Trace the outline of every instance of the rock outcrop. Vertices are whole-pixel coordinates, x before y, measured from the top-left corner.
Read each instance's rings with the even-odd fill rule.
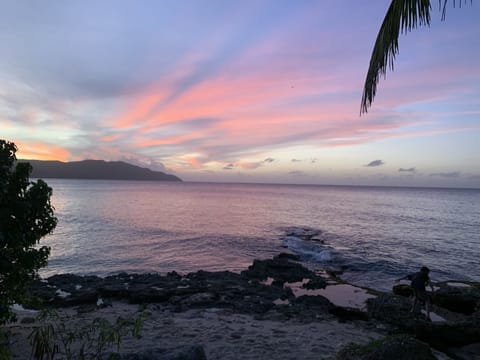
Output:
[[[193,308],[228,308],[239,313],[263,314],[270,310],[274,310],[288,317],[295,316],[310,317],[314,311],[316,318],[321,314],[327,315],[335,307],[324,296],[303,296],[296,298],[288,284],[303,281],[305,287],[321,288],[326,286],[325,280],[297,262],[298,258],[288,254],[281,254],[271,259],[254,261],[253,265],[240,274],[227,271],[219,272],[199,271],[182,276],[174,272],[165,275],[155,274],[131,274],[123,273],[103,278],[92,276],[79,276],[70,274],[56,275],[33,284],[29,292],[31,297],[38,298],[45,306],[56,307],[75,306],[79,305],[104,306],[108,303],[109,299],[124,300],[134,304],[160,303],[172,306],[177,312]]]
[[[399,335],[384,338],[362,346],[354,344],[349,345],[340,351],[335,358],[338,360],[383,360],[387,359],[404,360],[435,360],[436,358],[433,354],[429,345],[418,340],[415,337],[407,335]]]
[[[460,347],[480,342],[480,312],[477,311],[470,315],[452,312],[447,309],[436,306],[432,309],[444,317],[443,321],[432,322],[427,319],[423,313],[415,314],[410,312],[411,306],[411,299],[401,296],[390,294],[383,294],[375,298],[367,300],[368,312],[369,317],[383,323],[388,324],[390,332],[400,334],[404,333],[413,335],[419,340],[427,343],[434,348],[449,353]]]

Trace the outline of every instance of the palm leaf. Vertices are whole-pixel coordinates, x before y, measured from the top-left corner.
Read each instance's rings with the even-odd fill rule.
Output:
[[[409,31],[421,25],[430,25],[430,11],[431,7],[430,0],[392,0],[384,20],[380,29],[373,49],[369,66],[364,86],[361,104],[360,114],[366,113],[373,101],[376,94],[377,85],[381,75],[386,76],[387,67],[393,70],[395,57],[398,53],[398,42],[399,34]],[[438,0],[439,8],[442,13],[442,21],[445,20],[447,0]],[[456,0],[453,0],[453,7],[456,7]],[[460,8],[463,1],[458,0]],[[468,0],[462,0],[466,3]],[[472,0],[469,2],[473,4]]]
[[[378,82],[381,75],[385,76],[388,67],[393,71],[395,58],[398,53],[398,42],[399,34],[409,31],[421,25],[430,25],[430,0],[392,0],[376,39],[371,58],[366,78],[362,97],[360,114],[367,113],[368,107],[370,107],[375,96]]]

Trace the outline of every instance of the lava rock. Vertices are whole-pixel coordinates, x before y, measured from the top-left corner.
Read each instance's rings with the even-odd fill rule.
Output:
[[[413,288],[412,290],[411,286],[404,284],[397,284],[399,285],[394,285],[392,289],[393,294],[401,296],[410,297],[414,295]]]
[[[450,286],[450,282],[437,283],[439,289],[435,291],[433,299],[435,305],[442,307],[454,312],[468,315],[473,314],[476,310],[480,309],[480,287],[476,284],[465,284],[465,286]]]
[[[460,316],[454,321],[435,323],[430,322],[422,315],[413,314],[410,312],[411,302],[404,297],[387,294],[382,294],[374,298],[367,300],[368,315],[372,318],[389,324],[392,332],[397,332],[412,334],[418,339],[428,343],[433,347],[444,350],[450,347],[458,347],[478,342],[480,342],[480,316]]]
[[[277,256],[272,259],[260,260],[254,260],[253,264],[246,270],[241,273],[244,276],[250,279],[254,279],[260,281],[266,280],[268,278],[272,278],[278,282],[296,282],[301,281],[306,278],[317,278],[316,274],[310,270],[302,266],[301,264],[283,256]]]
[[[435,360],[436,358],[433,354],[428,344],[419,341],[412,336],[406,335],[397,335],[374,341],[368,344],[363,346],[355,344],[350,344],[338,352],[336,356],[336,360],[382,360],[386,359],[395,360]]]

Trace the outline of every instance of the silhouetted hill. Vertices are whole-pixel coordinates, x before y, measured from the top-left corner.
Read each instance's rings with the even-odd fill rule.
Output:
[[[120,161],[110,162],[99,160],[87,160],[75,162],[46,161],[36,160],[18,160],[21,162],[28,162],[32,165],[33,169],[31,177],[36,178],[54,178],[77,179],[133,180],[166,181],[182,181],[181,179],[173,175],[140,167]]]

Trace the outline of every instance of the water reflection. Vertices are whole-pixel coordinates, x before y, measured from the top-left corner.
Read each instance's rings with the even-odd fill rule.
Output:
[[[324,260],[347,266],[343,276],[352,282],[377,288],[380,283],[390,289],[391,279],[427,263],[432,269],[435,280],[470,277],[471,280],[480,280],[480,274],[474,270],[480,255],[480,192],[476,191],[302,186],[174,183],[82,180],[48,180],[54,190],[53,201],[59,221],[58,228],[43,242],[52,247],[49,266],[42,274],[69,272],[104,275],[121,271],[187,272],[199,270],[241,270],[248,266],[254,258],[269,258],[283,250],[282,229],[293,226],[305,226],[320,229],[329,234],[327,246],[335,249],[334,258]]]

